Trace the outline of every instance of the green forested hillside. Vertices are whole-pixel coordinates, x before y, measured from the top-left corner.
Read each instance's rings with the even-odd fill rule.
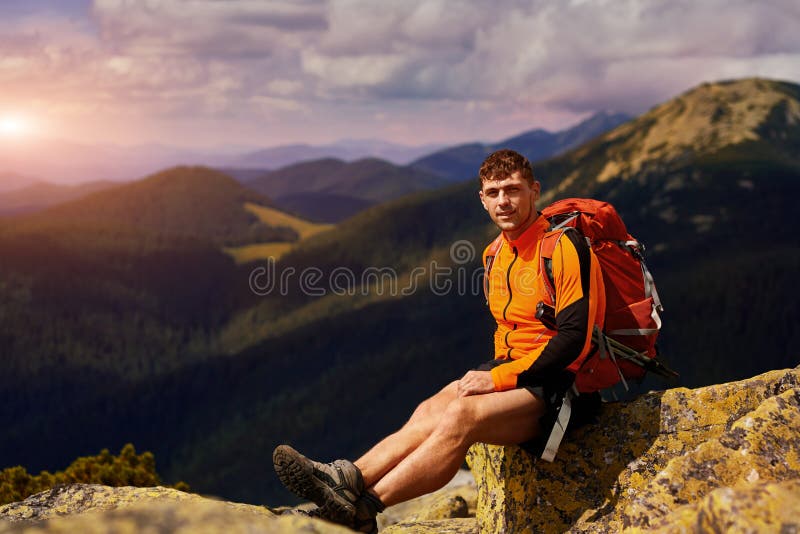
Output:
[[[3,375],[6,380],[37,377],[40,386],[68,379],[61,364],[130,381],[150,377],[211,354],[215,333],[234,310],[252,298],[247,287],[247,274],[222,249],[220,245],[296,239],[299,233],[288,225],[264,223],[248,206],[269,206],[269,201],[216,171],[196,167],[171,169],[133,183],[119,186],[35,214],[9,218],[0,230],[0,337],[5,341],[0,347],[9,374]]]
[[[35,470],[62,465],[76,456],[133,442],[157,454],[167,481],[184,480],[197,490],[241,501],[278,503],[292,499],[279,485],[271,470],[271,448],[283,441],[321,458],[358,455],[382,435],[400,425],[416,403],[491,355],[491,322],[479,287],[469,283],[480,270],[480,251],[496,233],[477,199],[477,183],[466,183],[372,207],[327,233],[313,236],[274,264],[274,276],[294,272],[285,288],[254,294],[249,287],[253,270],[270,266],[263,262],[237,267],[207,242],[190,241],[153,255],[103,256],[97,249],[58,246],[62,239],[30,240],[7,234],[3,246],[15,253],[0,255],[5,307],[0,307],[3,358],[17,361],[13,375],[0,376],[0,422],[7,431],[0,445],[0,459]],[[549,200],[565,196],[591,196],[615,203],[633,234],[648,245],[648,258],[666,308],[660,343],[664,359],[681,374],[681,385],[694,386],[750,376],[762,370],[796,365],[800,359],[800,288],[793,279],[800,267],[800,254],[789,217],[800,189],[798,87],[759,79],[701,86],[575,150],[536,166]],[[373,280],[362,285],[362,273],[384,267],[396,270],[399,290],[379,292]],[[355,275],[354,295],[331,292],[333,275],[345,267]],[[300,274],[312,268],[323,296],[301,290]],[[52,330],[46,349],[19,332],[47,327]],[[414,291],[402,292],[417,267],[424,270]],[[476,254],[452,255],[452,247],[469,252],[468,242]],[[119,332],[131,354],[113,341]],[[40,364],[27,370],[28,353]],[[109,343],[107,352],[97,351],[98,343]],[[431,276],[444,272],[432,286]]]
[[[269,206],[269,199],[242,186],[232,178],[217,171],[202,167],[176,167],[135,182],[105,191],[101,191],[75,201],[56,206],[44,211],[15,219],[9,227],[14,234],[27,234],[61,232],[68,236],[85,234],[93,236],[100,232],[107,232],[124,237],[126,242],[130,242],[127,234],[134,233],[133,240],[139,242],[138,234],[153,234],[155,239],[198,239],[228,246],[258,241],[294,241],[298,236],[289,228],[267,226],[244,208],[247,202]]]
[[[309,219],[317,222],[334,223],[341,221],[375,204],[371,201],[349,196],[332,193],[325,193],[308,192],[290,194],[275,198],[276,204],[286,211],[299,214]]]

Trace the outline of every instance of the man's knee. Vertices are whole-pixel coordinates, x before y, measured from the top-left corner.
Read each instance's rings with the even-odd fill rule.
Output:
[[[436,394],[420,403],[415,410],[412,415],[410,422],[415,422],[424,420],[428,420],[432,418],[441,416],[446,408],[451,399],[455,397],[457,393],[457,382],[453,382],[445,387]]]
[[[474,404],[468,397],[466,398],[458,397],[449,403],[437,427],[436,431],[454,438],[466,439],[475,425],[476,419],[476,414]]]

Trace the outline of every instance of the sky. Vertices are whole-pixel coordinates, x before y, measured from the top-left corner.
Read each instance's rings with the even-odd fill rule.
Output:
[[[637,114],[704,81],[757,76],[800,82],[800,4],[795,0],[532,0],[290,0],[0,0],[0,139],[41,136],[86,143],[161,144],[189,147],[270,146],[299,142],[318,144],[344,139],[381,139],[409,145],[498,140],[531,128],[562,129],[601,109]]]

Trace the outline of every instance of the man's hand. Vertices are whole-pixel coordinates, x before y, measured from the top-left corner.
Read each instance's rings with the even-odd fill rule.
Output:
[[[490,371],[475,371],[473,370],[466,373],[458,383],[458,396],[463,397],[480,394],[484,394],[494,392],[494,383]]]

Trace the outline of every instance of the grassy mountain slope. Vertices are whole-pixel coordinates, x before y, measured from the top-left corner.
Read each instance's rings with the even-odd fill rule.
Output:
[[[248,202],[245,206],[246,210],[255,215],[264,224],[273,227],[289,228],[297,234],[299,242],[321,233],[335,228],[330,224],[313,223],[276,209]],[[267,243],[256,243],[226,248],[226,252],[232,255],[238,263],[244,263],[271,258],[278,259],[296,246],[298,242],[269,242]]]
[[[797,85],[758,79],[702,85],[664,104],[573,151],[537,166],[536,174],[555,186],[546,190],[545,200],[579,191],[619,204],[631,228],[646,227],[649,233],[650,257],[676,262],[684,255],[700,249],[719,251],[726,246],[740,246],[744,235],[754,239],[754,243],[791,241],[793,233],[783,220],[786,213],[792,213],[791,200],[797,192],[800,167],[800,90]],[[765,236],[755,234],[756,228]]]

